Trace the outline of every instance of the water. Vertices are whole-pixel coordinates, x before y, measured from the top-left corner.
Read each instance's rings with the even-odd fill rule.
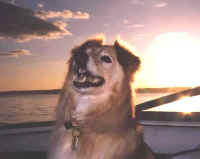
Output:
[[[36,95],[30,95],[20,96],[22,95],[16,96],[4,96],[0,97],[0,123],[11,123],[30,122],[45,121],[54,120],[55,118],[55,107],[58,99],[58,95],[50,95],[38,94]]]
[[[55,108],[58,101],[58,96],[57,94],[53,95],[37,94],[33,94],[35,95],[26,95],[6,96],[0,96],[0,125],[5,124],[17,123],[28,122],[33,122],[46,121],[55,120]],[[165,95],[166,94],[152,93],[146,93],[144,94],[137,94],[136,103],[137,104]]]

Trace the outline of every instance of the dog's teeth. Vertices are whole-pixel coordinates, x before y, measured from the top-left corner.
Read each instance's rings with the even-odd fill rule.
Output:
[[[78,77],[76,74],[74,77],[73,75],[73,81],[76,81]]]
[[[99,80],[96,78],[94,79],[93,80],[94,83],[98,83]]]
[[[83,77],[78,81],[82,82],[85,82],[87,78],[86,77],[85,75],[84,77]]]
[[[84,75],[83,81],[85,82],[87,79],[86,75],[85,77]]]

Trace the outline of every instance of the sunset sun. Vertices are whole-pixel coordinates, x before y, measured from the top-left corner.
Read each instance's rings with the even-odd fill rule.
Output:
[[[169,33],[162,34],[157,36],[148,49],[148,57],[145,61],[149,64],[154,73],[153,72],[154,83],[163,87],[186,86],[196,86],[200,84],[200,76],[198,76],[198,69],[200,68],[200,64],[199,60],[200,56],[200,40],[185,32],[173,32]]]

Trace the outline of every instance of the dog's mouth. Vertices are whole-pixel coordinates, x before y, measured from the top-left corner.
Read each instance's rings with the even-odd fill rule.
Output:
[[[98,87],[102,86],[105,82],[104,78],[100,77],[101,76],[94,75],[91,73],[87,71],[88,72],[85,72],[81,74],[76,75],[76,77],[73,81],[73,85],[77,88],[79,89],[84,88]]]

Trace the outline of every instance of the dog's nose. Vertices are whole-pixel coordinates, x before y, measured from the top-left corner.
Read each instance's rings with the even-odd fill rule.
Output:
[[[78,75],[80,77],[86,74],[84,73],[87,73],[87,65],[89,58],[89,57],[86,53],[82,52],[77,52],[79,53],[75,53],[73,57],[74,62],[73,67],[74,73],[75,71]]]
[[[86,67],[89,57],[86,53],[82,52],[79,52],[74,55],[74,60],[78,68],[85,69],[86,69]]]

